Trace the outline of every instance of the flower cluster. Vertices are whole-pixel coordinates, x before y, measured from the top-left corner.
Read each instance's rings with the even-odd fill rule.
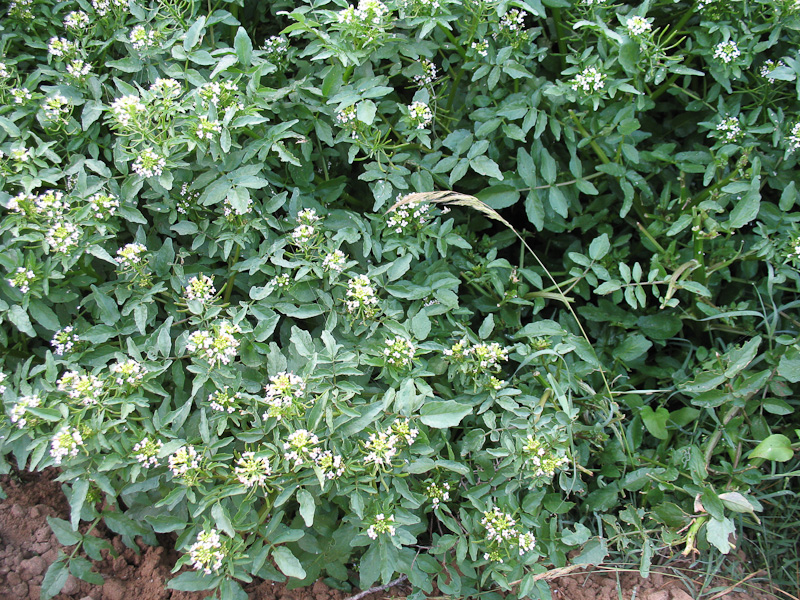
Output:
[[[759,73],[762,77],[766,78],[769,83],[774,83],[775,79],[771,75],[774,70],[780,67],[786,67],[786,64],[780,60],[776,62],[770,59],[766,61],[759,69]]]
[[[317,452],[314,458],[314,463],[322,472],[324,479],[334,479],[343,475],[345,468],[342,456],[333,454],[331,451],[327,450],[322,452]]]
[[[552,448],[536,439],[532,435],[528,435],[522,448],[522,451],[526,458],[524,463],[532,467],[534,477],[552,477],[556,470],[568,462],[567,456],[557,456]]]
[[[136,25],[131,31],[129,35],[129,42],[135,50],[143,50],[156,45],[157,43],[157,32],[153,30],[147,30],[143,25]]]
[[[383,23],[383,19],[389,12],[387,6],[378,0],[360,0],[357,9],[351,5],[346,9],[338,13],[337,18],[340,23],[350,24],[351,23],[360,23],[375,27],[380,27]]]
[[[254,452],[248,451],[243,453],[237,461],[234,472],[240,482],[246,487],[250,488],[256,485],[262,486],[266,483],[266,479],[271,473],[271,468],[268,459],[264,457],[256,457]]]
[[[175,478],[184,478],[190,484],[197,476],[197,472],[200,468],[200,458],[198,458],[197,452],[193,445],[182,446],[169,456],[168,463],[169,468]]]
[[[377,467],[392,467],[392,459],[398,452],[399,437],[388,430],[370,434],[369,438],[365,444],[366,455],[363,461],[367,464],[371,463]]]
[[[119,209],[119,202],[117,198],[101,193],[94,193],[88,200],[93,213],[96,219],[107,219],[114,215],[118,207]]]
[[[320,443],[316,435],[304,429],[299,429],[288,436],[287,440],[284,444],[285,453],[284,458],[289,461],[293,461],[295,467],[299,467],[305,462],[312,461],[319,455],[320,451],[316,446]]]
[[[321,218],[316,215],[315,209],[304,209],[297,214],[297,225],[291,234],[294,244],[302,247],[311,245],[317,237],[317,232],[315,224]]]
[[[742,131],[738,117],[727,117],[720,122],[716,127],[716,132],[721,139],[727,142],[736,142],[742,135]]]
[[[322,265],[325,270],[335,271],[335,272],[339,273],[343,271],[347,256],[342,251],[337,249],[327,254],[324,259]]]
[[[518,9],[512,9],[505,14],[500,20],[500,28],[508,33],[518,32],[521,31],[524,25],[524,13]]]
[[[489,344],[483,343],[479,343],[468,347],[466,340],[461,340],[450,348],[443,351],[444,355],[450,358],[451,361],[456,363],[468,361],[474,361],[480,369],[496,372],[501,368],[500,361],[508,361],[508,350],[499,345],[496,341]]]
[[[484,57],[488,56],[488,42],[484,41],[474,41],[471,45],[471,49],[475,51],[479,56]]]
[[[191,333],[187,343],[187,350],[200,356],[212,364],[220,363],[227,365],[235,358],[240,341],[234,335],[241,332],[240,327],[226,320],[214,324],[211,331],[205,330],[199,330]]]
[[[200,116],[198,122],[195,132],[196,136],[201,140],[205,140],[212,141],[223,131],[219,121],[209,119],[205,116]]]
[[[172,99],[181,94],[181,86],[179,82],[172,78],[162,78],[158,77],[150,87],[149,90],[152,94],[162,99]]]
[[[82,232],[72,223],[68,221],[62,221],[56,223],[49,227],[45,236],[45,240],[52,250],[64,253],[77,246]]]
[[[263,419],[273,417],[279,420],[286,416],[290,416],[294,414],[298,402],[303,398],[306,385],[302,378],[292,373],[283,372],[269,378],[271,382],[265,386],[266,395],[265,400],[269,407],[268,411],[264,413]]]
[[[18,428],[22,428],[26,426],[27,420],[25,417],[27,407],[38,407],[41,403],[41,399],[35,394],[30,396],[25,396],[18,398],[17,402],[11,407],[10,414],[10,421],[16,424]]]
[[[207,303],[212,301],[216,293],[216,289],[213,284],[213,278],[202,274],[200,277],[193,277],[189,280],[188,284],[184,290],[184,296],[187,301],[195,301],[203,303]]]
[[[27,89],[23,88],[12,88],[10,91],[15,103],[20,105],[25,103],[27,101],[32,99],[32,95]],[[17,160],[23,161],[28,159],[22,156],[18,155]],[[13,150],[12,155],[13,157]]]
[[[141,441],[134,445],[133,450],[136,454],[135,455],[136,460],[145,468],[153,468],[159,466],[158,454],[163,446],[163,442],[145,437]]]
[[[53,436],[51,443],[50,456],[53,458],[56,465],[60,465],[64,457],[69,456],[76,457],[79,451],[79,447],[82,446],[84,441],[80,433],[76,428],[65,425]]]
[[[433,122],[433,114],[427,103],[416,101],[407,107],[410,125],[414,128],[419,129],[425,129]]]
[[[51,343],[54,349],[54,353],[60,356],[68,353],[72,351],[75,344],[79,342],[80,338],[77,334],[73,333],[74,329],[72,326],[68,326],[63,329],[55,333]]]
[[[65,373],[57,382],[57,389],[62,392],[66,393],[71,399],[76,400],[81,404],[85,406],[93,405],[98,403],[98,399],[103,389],[103,382],[96,376],[92,374],[82,374],[77,371],[72,370]]]
[[[252,198],[248,197],[244,205],[242,206],[235,206],[231,201],[229,196],[226,196],[223,202],[223,214],[230,221],[234,220],[236,216],[240,216],[254,212],[253,211],[253,203]]]
[[[56,94],[50,97],[46,98],[42,106],[46,119],[55,122],[65,122],[72,108],[71,104],[68,99],[61,94],[56,93]]]
[[[128,359],[122,362],[117,362],[110,367],[111,372],[117,385],[127,385],[135,387],[141,383],[146,371],[142,365],[137,361],[132,359]]]
[[[4,394],[6,390],[6,387],[4,383],[6,379],[6,374],[2,372],[0,372],[0,395]]]
[[[53,37],[49,40],[48,49],[49,54],[57,58],[68,58],[76,54],[79,48],[77,44],[66,39],[66,38]]]
[[[789,136],[787,137],[788,147],[788,152],[793,152],[800,149],[800,121],[792,126]]]
[[[101,17],[106,15],[108,11],[114,8],[123,8],[128,6],[127,0],[92,0],[92,6],[96,13]]]
[[[239,406],[239,401],[243,398],[240,392],[230,393],[226,385],[222,390],[218,390],[208,396],[208,400],[212,409],[216,411],[230,414],[234,413]]]
[[[35,275],[34,271],[25,267],[18,267],[13,277],[8,279],[7,282],[13,287],[17,288],[21,293],[26,294],[30,291],[30,285],[35,279]]]
[[[184,182],[181,187],[180,194],[180,198],[176,204],[176,209],[179,214],[187,214],[189,209],[197,202],[200,197],[201,193],[195,190],[191,190],[188,183]]]
[[[433,508],[438,508],[442,502],[446,502],[450,500],[450,490],[451,488],[449,483],[445,482],[440,485],[434,482],[429,484],[425,490],[426,494],[432,501]]]
[[[92,68],[90,64],[81,59],[74,59],[69,61],[66,67],[66,70],[69,76],[79,81],[81,81],[87,77],[90,73]]]
[[[588,94],[600,92],[605,86],[606,75],[593,66],[586,68],[575,76],[569,83],[571,88],[576,91],[580,90]]]
[[[415,352],[415,347],[411,341],[401,336],[397,336],[393,339],[388,339],[385,341],[386,347],[383,352],[386,359],[386,364],[395,367],[407,367],[411,365]]]
[[[392,424],[389,431],[402,442],[409,446],[413,444],[420,431],[415,428],[411,428],[409,419],[403,419],[397,418]]]
[[[89,26],[90,20],[87,14],[82,11],[71,11],[64,20],[64,24],[65,28],[74,30],[75,32],[79,32]]]
[[[741,55],[741,53],[736,43],[732,40],[727,40],[729,41],[722,42],[716,45],[713,57],[720,60],[725,64],[729,64]]]
[[[432,85],[437,77],[437,69],[435,64],[431,61],[427,59],[422,59],[419,64],[422,70],[422,74],[414,75],[413,79],[416,84],[421,87]]]
[[[130,243],[117,250],[117,256],[115,259],[119,266],[124,270],[134,269],[144,261],[142,256],[147,250],[145,245],[138,243]]]
[[[357,116],[357,109],[356,105],[350,105],[337,111],[335,118],[336,122],[341,126],[352,126]]]
[[[379,513],[375,517],[374,521],[367,530],[367,534],[369,538],[375,540],[380,534],[387,533],[391,536],[395,536],[396,530],[394,523],[395,521],[394,515],[385,516],[383,513]]]
[[[137,96],[127,95],[116,99],[110,106],[112,116],[118,126],[123,127],[130,127],[137,122],[140,114],[146,112],[146,107]]]
[[[386,225],[390,230],[398,234],[411,234],[415,233],[425,225],[431,219],[430,211],[432,206],[430,203],[417,201],[400,205],[391,212],[387,220]],[[398,194],[397,201],[401,201],[402,197]]]
[[[650,21],[643,17],[637,15],[629,18],[628,19],[625,24],[629,34],[632,36],[637,37],[641,36],[646,33],[651,31],[652,25]]]
[[[225,552],[219,534],[214,528],[209,531],[204,531],[199,533],[195,542],[189,549],[189,555],[193,566],[196,570],[203,571],[206,575],[218,572],[225,557]]]
[[[484,559],[503,563],[503,549],[507,555],[509,546],[516,546],[520,556],[532,550],[536,542],[535,538],[531,532],[520,532],[517,528],[517,522],[510,514],[502,512],[499,508],[495,507],[490,511],[485,511],[481,524],[487,531],[487,540],[490,550],[484,554]]]
[[[361,315],[365,318],[372,318],[378,313],[378,301],[375,291],[369,278],[363,275],[352,278],[348,281],[347,299],[345,303],[348,313],[352,314]]]
[[[132,167],[134,172],[139,175],[146,178],[156,176],[160,176],[166,166],[166,159],[162,156],[155,152],[152,148],[148,147],[141,151],[136,158]]]
[[[232,106],[239,110],[243,110],[244,106],[239,97],[238,88],[235,83],[228,81],[221,82],[223,83],[215,82],[208,83],[199,87],[197,91],[202,108],[207,110],[212,103],[217,109],[218,113],[222,113]]]
[[[267,56],[267,60],[273,63],[280,63],[285,59],[290,47],[289,40],[283,36],[272,36],[264,41],[264,49]]]

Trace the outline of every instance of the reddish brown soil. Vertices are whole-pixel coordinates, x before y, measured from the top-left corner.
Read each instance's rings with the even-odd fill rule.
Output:
[[[58,483],[53,481],[56,471],[51,469],[41,474],[17,473],[12,476],[0,476],[0,485],[8,497],[0,503],[0,600],[38,600],[44,573],[61,548],[46,521],[47,515],[68,519],[69,508]],[[56,600],[201,600],[209,595],[203,592],[193,593],[166,590],[165,585],[177,557],[175,552],[164,547],[149,547],[142,544],[140,555],[124,546],[118,537],[101,528],[96,531],[110,540],[118,556],[114,558],[104,551],[104,560],[95,564],[94,570],[106,577],[103,586],[90,585],[71,576]],[[692,590],[691,577],[686,573],[681,578],[667,573],[654,573],[647,579],[642,579],[635,573],[600,570],[593,572],[549,577],[554,600],[692,600],[698,596],[699,586]],[[318,582],[312,587],[288,591],[283,584],[256,580],[245,587],[251,600],[342,600],[349,595]],[[773,596],[748,582],[739,585],[736,591],[726,591],[727,583],[714,584],[701,595],[706,600],[776,600]],[[408,591],[396,587],[391,594],[401,594]],[[374,593],[368,600],[376,600],[385,596]]]

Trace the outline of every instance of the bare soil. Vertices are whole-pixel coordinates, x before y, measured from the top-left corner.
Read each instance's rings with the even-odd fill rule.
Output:
[[[47,568],[56,558],[61,547],[46,521],[47,516],[69,519],[69,507],[58,483],[53,480],[57,473],[53,468],[40,473],[23,472],[0,476],[0,486],[8,497],[0,503],[0,600],[39,600],[42,581]],[[104,560],[95,564],[94,570],[106,579],[102,586],[92,585],[70,576],[56,600],[203,600],[209,593],[166,590],[164,586],[179,555],[168,546],[152,547],[140,544],[140,554],[124,546],[119,537],[101,527],[95,531],[110,541],[116,551],[116,558],[104,551]],[[701,587],[687,572],[678,577],[672,572],[655,572],[646,580],[634,572],[600,569],[590,572],[564,574],[555,570],[548,578],[555,600],[692,600],[699,597]],[[311,587],[289,590],[279,583],[258,580],[244,587],[251,600],[343,600],[351,595],[331,588],[319,581]],[[702,591],[703,600],[776,600],[763,587],[754,585],[752,575],[737,582],[716,582]],[[389,596],[402,596],[410,590],[399,586],[387,592],[373,594],[365,600],[376,600]]]

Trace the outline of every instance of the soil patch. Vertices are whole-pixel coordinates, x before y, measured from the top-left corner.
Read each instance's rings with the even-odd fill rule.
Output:
[[[58,470],[47,469],[40,473],[22,472],[0,476],[0,486],[8,497],[0,503],[0,600],[39,600],[42,581],[48,567],[63,549],[45,520],[49,516],[69,519],[69,506],[59,484],[53,480]],[[99,526],[94,533],[109,540],[117,553],[116,557],[103,550],[104,560],[95,563],[93,570],[103,575],[105,581],[102,586],[92,585],[71,576],[56,600],[201,600],[209,595],[204,592],[183,592],[165,589],[165,584],[172,576],[170,572],[179,555],[165,546],[151,547],[140,543],[140,554],[124,545],[119,537]],[[665,571],[652,573],[648,579],[640,578],[638,573],[599,569],[591,572],[561,574],[556,571],[548,577],[554,600],[692,600],[698,597],[700,582],[695,585],[688,573],[680,577]],[[320,581],[310,587],[290,590],[280,583],[257,580],[245,586],[250,600],[344,600],[351,595],[328,587]],[[702,596],[706,600],[776,600],[774,596],[748,581],[735,586],[726,581],[705,589]],[[373,600],[409,592],[400,586],[390,591],[368,596],[365,600]]]

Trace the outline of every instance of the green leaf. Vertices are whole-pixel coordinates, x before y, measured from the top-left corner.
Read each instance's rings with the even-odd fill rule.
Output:
[[[472,407],[461,404],[451,400],[445,401],[436,401],[426,402],[420,411],[421,420],[424,424],[434,428],[443,429],[457,426],[466,416],[472,413]]]
[[[58,331],[61,327],[59,320],[57,316],[52,309],[39,299],[32,299],[29,305],[30,314],[33,318],[35,320],[46,329],[50,331]]]
[[[638,358],[647,352],[652,347],[653,343],[642,335],[638,334],[629,334],[612,352],[613,357],[625,363],[630,362]]]
[[[250,66],[251,64],[252,53],[253,49],[252,42],[247,32],[243,27],[239,27],[234,40],[234,48],[236,52],[237,59],[245,66]]]
[[[608,234],[604,233],[592,241],[589,247],[589,257],[594,261],[598,261],[605,257],[610,250],[611,245],[609,239]]]
[[[362,100],[357,106],[356,116],[358,120],[370,126],[374,121],[377,111],[377,106],[370,100]]]
[[[504,178],[496,162],[484,155],[481,155],[469,160],[469,166],[476,172],[481,175],[494,178],[502,181]]]
[[[604,538],[593,538],[587,542],[582,551],[578,556],[573,559],[573,564],[580,565],[600,565],[608,554],[608,550],[606,542]]]
[[[759,443],[751,452],[749,456],[750,459],[757,458],[761,458],[778,462],[785,462],[791,460],[794,453],[792,448],[790,439],[782,434],[772,434]]]
[[[800,355],[796,352],[792,353],[792,357],[788,352],[782,356],[778,364],[777,373],[788,381],[792,383],[800,382]]]
[[[36,333],[32,326],[27,313],[21,306],[15,304],[11,306],[7,313],[7,317],[11,323],[15,325],[17,329],[31,337],[36,337]]]
[[[477,198],[485,203],[492,208],[497,210],[509,207],[515,204],[519,200],[520,194],[515,186],[507,185],[497,185],[485,189],[476,194]]]
[[[89,481],[81,479],[72,485],[72,492],[70,500],[71,520],[71,528],[76,531],[77,531],[80,521],[80,516],[89,488]]]
[[[211,515],[214,519],[217,527],[226,533],[229,537],[235,537],[236,533],[226,509],[218,502],[212,506]]]
[[[312,527],[314,519],[316,504],[313,496],[305,488],[298,490],[297,497],[300,507],[300,513],[307,527]]]
[[[580,546],[586,543],[591,538],[591,532],[587,527],[580,523],[576,523],[574,527],[574,532],[567,530],[562,533],[561,537],[561,541],[568,546]]]
[[[735,527],[733,521],[729,518],[720,519],[712,518],[707,522],[706,529],[706,537],[710,543],[717,547],[721,553],[726,554],[736,546],[730,542],[730,535],[735,533]]]
[[[669,437],[666,426],[670,416],[670,412],[665,407],[659,407],[655,412],[650,406],[644,406],[639,413],[647,429],[652,435],[658,439],[665,440]]]
[[[428,316],[424,312],[420,311],[411,319],[411,327],[414,337],[419,341],[424,341],[427,337],[431,330],[431,322]]]
[[[104,581],[104,577],[99,573],[92,571],[92,563],[85,558],[78,556],[69,560],[69,571],[76,577],[93,585],[103,585]]]
[[[488,338],[491,334],[493,330],[495,325],[494,318],[494,314],[489,314],[484,320],[482,324],[479,329],[478,334],[480,339],[484,340]]]
[[[209,590],[217,587],[222,578],[221,576],[214,577],[206,574],[202,571],[187,571],[168,581],[166,587],[169,589],[192,592]]]
[[[188,52],[189,51],[196,46],[199,40],[206,23],[206,17],[202,14],[192,25],[187,31],[184,38],[183,45],[184,50]]]
[[[757,216],[760,208],[761,197],[757,188],[744,195],[741,199],[736,201],[734,208],[731,211],[728,226],[731,230],[740,228],[754,220]]]
[[[69,576],[69,571],[68,566],[65,560],[66,557],[62,555],[59,559],[52,563],[46,572],[41,585],[40,598],[43,600],[48,600],[58,594],[64,586]]]
[[[280,546],[273,549],[272,554],[277,566],[285,575],[299,579],[304,579],[306,576],[306,572],[299,561],[289,549],[283,546]]]
[[[80,542],[83,536],[78,532],[65,520],[48,516],[47,521],[51,529],[56,536],[60,544],[64,546],[71,546]]]

